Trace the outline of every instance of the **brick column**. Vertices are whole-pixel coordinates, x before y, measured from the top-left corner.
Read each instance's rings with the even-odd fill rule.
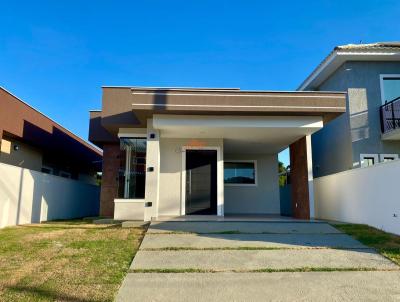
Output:
[[[103,158],[102,177],[102,181],[100,199],[100,216],[113,217],[114,213],[114,199],[118,197],[118,172],[120,164],[120,155],[121,153],[119,144],[109,144],[103,146]]]
[[[291,190],[293,217],[301,219],[310,219],[310,203],[309,180],[309,173],[307,157],[307,138],[303,137],[289,146],[290,150],[290,167]]]

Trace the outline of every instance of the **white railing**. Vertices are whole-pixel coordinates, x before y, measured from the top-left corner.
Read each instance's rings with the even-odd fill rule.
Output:
[[[0,163],[0,228],[3,227],[21,224],[36,223],[43,221],[59,219],[68,219],[81,217],[94,216],[98,215],[99,209],[99,186],[89,184],[79,181],[68,179],[10,165],[6,164]]]

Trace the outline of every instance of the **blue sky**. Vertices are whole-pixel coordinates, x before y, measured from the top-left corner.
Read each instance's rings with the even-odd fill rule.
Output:
[[[294,90],[322,59],[337,45],[351,43],[399,40],[400,28],[398,18],[400,14],[400,1],[323,1],[207,1],[40,1],[2,1],[0,13],[0,85],[7,89],[86,140],[88,132],[88,110],[101,108],[101,85],[157,86],[237,87],[244,89],[277,90]],[[287,163],[287,153],[281,158]]]

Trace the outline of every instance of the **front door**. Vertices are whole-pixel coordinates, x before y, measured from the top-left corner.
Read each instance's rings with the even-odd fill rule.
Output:
[[[217,151],[213,150],[186,150],[186,196],[186,215],[195,214],[197,215],[202,214],[217,214]]]

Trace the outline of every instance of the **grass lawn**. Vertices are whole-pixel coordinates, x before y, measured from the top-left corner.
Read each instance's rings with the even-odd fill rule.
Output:
[[[336,224],[335,227],[343,232],[348,234],[358,240],[365,245],[376,249],[380,253],[394,262],[400,265],[400,236],[393,235],[377,229],[366,225],[354,224]]]
[[[0,301],[112,301],[124,277],[145,233],[145,228],[123,228],[119,226],[105,225],[96,225],[87,220],[75,220],[5,228],[0,230]]]

